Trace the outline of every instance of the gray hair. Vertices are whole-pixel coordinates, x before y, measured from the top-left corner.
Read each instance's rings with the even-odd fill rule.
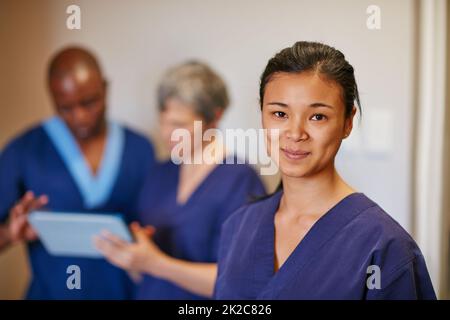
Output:
[[[167,99],[174,98],[193,107],[195,112],[203,117],[206,122],[210,122],[214,120],[217,110],[225,110],[229,104],[229,99],[227,89],[225,84],[221,77],[207,65],[201,62],[195,61],[189,61],[169,69],[160,82],[158,89],[158,98],[159,110],[163,112]]]

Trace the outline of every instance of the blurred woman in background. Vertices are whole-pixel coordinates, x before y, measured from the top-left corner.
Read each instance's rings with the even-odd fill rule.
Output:
[[[195,299],[212,295],[217,272],[216,265],[221,226],[231,213],[243,205],[253,197],[264,195],[264,188],[258,176],[248,164],[237,164],[237,159],[231,155],[227,155],[223,145],[215,140],[194,139],[194,121],[201,121],[201,137],[206,130],[216,128],[229,102],[226,86],[221,78],[207,65],[197,62],[188,62],[170,69],[162,79],[158,91],[161,132],[168,149],[172,150],[178,143],[172,140],[172,135],[177,128],[189,133],[189,155],[180,153],[180,157],[193,159],[192,163],[174,164],[181,159],[173,159],[159,165],[156,169],[156,174],[150,175],[142,192],[138,205],[141,223],[153,228],[143,228],[136,224],[131,227],[137,242],[129,244],[108,233],[96,239],[96,245],[111,263],[127,270],[144,274],[137,295],[137,299]],[[208,164],[198,159],[198,155],[203,156],[206,149],[218,160]]]

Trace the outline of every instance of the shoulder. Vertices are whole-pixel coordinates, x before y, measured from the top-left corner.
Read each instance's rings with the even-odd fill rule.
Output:
[[[399,267],[417,259],[422,259],[422,254],[417,244],[408,232],[393,218],[377,204],[363,195],[373,204],[361,212],[349,225],[348,230],[353,230],[355,241],[364,241],[369,247],[372,261],[376,264],[385,265],[388,270],[392,272]]]
[[[366,195],[361,195],[366,198],[373,204],[367,208],[355,219],[354,223],[361,225],[367,225],[372,234],[380,239],[383,239],[390,243],[393,241],[403,243],[415,244],[414,240],[406,230],[389,214],[379,205],[365,196]]]
[[[370,267],[378,267],[375,269],[369,271],[374,275],[377,269],[380,272],[381,280],[381,290],[370,290],[369,296],[376,298],[387,299],[414,299],[421,298],[431,299],[435,298],[434,292],[427,268],[425,259],[420,249],[417,244],[408,232],[394,219],[378,205],[376,205],[362,212],[355,224],[357,228],[364,230],[363,225],[371,224],[366,230],[366,236],[354,241],[360,240],[365,241],[364,250],[369,254],[365,256]]]
[[[155,166],[155,152],[152,144],[149,138],[146,137],[141,133],[122,125],[121,127],[123,128],[125,137],[124,156],[125,162],[130,164],[132,166],[147,170],[153,172],[152,168]]]
[[[135,148],[143,148],[149,150],[153,153],[153,147],[151,142],[149,138],[148,138],[143,134],[135,130],[123,125],[121,125],[124,131],[126,140],[127,146]]]
[[[173,184],[177,179],[178,172],[179,166],[170,161],[160,161],[156,160],[153,164],[152,169],[146,177],[144,187],[145,190],[154,189],[160,189],[169,188],[167,189],[173,188]]]
[[[382,289],[369,293],[375,297],[399,297],[410,298],[424,295],[431,298],[434,294],[424,258],[417,244],[408,232],[393,218],[375,202],[361,194],[360,201],[364,201],[368,204],[340,233],[340,240],[336,241],[348,249],[348,259],[354,257],[364,263],[368,273],[380,272]],[[352,244],[347,246],[344,244]]]
[[[226,157],[224,162],[221,166],[221,170],[223,175],[225,175],[229,178],[234,178],[241,181],[247,179],[256,180],[260,180],[260,179],[254,167],[244,160],[236,156],[232,155],[227,157]]]
[[[31,150],[30,147],[38,147],[42,145],[42,142],[48,142],[48,138],[41,124],[37,124],[24,130],[17,135],[8,142],[3,149],[1,153],[3,155],[19,152],[23,150]]]
[[[167,159],[163,161],[157,161],[155,165],[155,168],[158,175],[165,176],[169,174],[175,174],[177,173],[179,169],[179,165],[178,165],[174,163],[169,159],[167,161]]]

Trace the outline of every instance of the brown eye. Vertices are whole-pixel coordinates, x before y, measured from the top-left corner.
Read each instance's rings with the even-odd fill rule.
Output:
[[[326,120],[326,116],[322,114],[314,114],[311,118],[311,120],[315,121],[319,121]]]
[[[274,117],[281,118],[285,118],[287,116],[285,112],[280,111],[276,111],[272,113],[276,116]]]
[[[95,105],[99,99],[97,98],[92,98],[94,99],[90,99],[86,100],[81,102],[83,103],[81,103],[83,107],[88,108],[95,106]]]

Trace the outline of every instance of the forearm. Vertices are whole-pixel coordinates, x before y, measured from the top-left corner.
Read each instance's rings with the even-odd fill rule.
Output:
[[[157,276],[173,283],[195,294],[207,297],[212,297],[217,273],[217,263],[201,263],[182,260],[166,256],[158,269],[158,274]]]
[[[0,224],[0,251],[4,249],[11,243],[11,239],[9,229],[7,225],[5,224]]]

